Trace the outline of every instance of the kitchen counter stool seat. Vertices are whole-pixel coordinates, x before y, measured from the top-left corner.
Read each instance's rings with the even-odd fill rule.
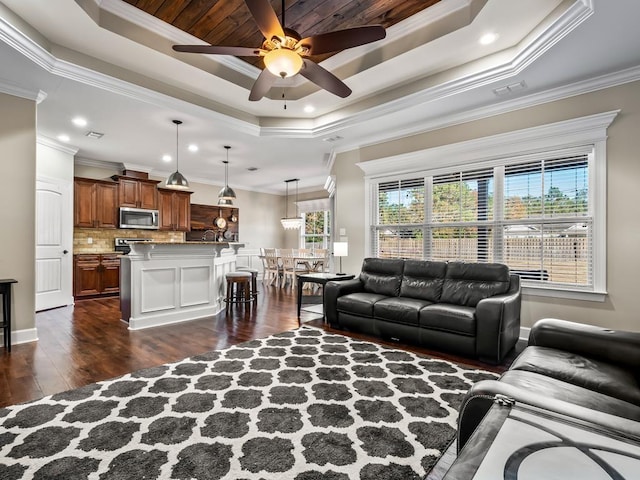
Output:
[[[224,301],[226,302],[226,311],[229,312],[230,305],[234,304],[249,303],[252,301],[251,294],[251,285],[252,275],[250,272],[236,271],[234,272],[230,272],[225,275],[226,283],[226,297]]]
[[[240,266],[236,270],[242,272],[247,272],[251,273],[252,278],[251,279],[251,298],[255,305],[257,302],[257,297],[258,293],[257,288],[257,278],[259,273],[258,269],[248,267]]]

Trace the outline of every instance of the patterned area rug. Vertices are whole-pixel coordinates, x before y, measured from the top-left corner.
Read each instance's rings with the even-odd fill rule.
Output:
[[[472,383],[485,378],[495,378],[495,374],[397,350],[308,327],[302,328],[134,373],[20,405],[0,409],[0,479],[7,480],[27,478],[54,480],[106,479],[293,479],[297,480],[414,479],[424,477],[454,438],[457,412],[462,396]]]

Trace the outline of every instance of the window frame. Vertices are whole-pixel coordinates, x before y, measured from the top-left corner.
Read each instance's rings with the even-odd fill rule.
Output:
[[[606,298],[606,148],[607,129],[620,111],[616,110],[583,117],[432,148],[401,155],[357,163],[365,174],[365,256],[372,256],[372,227],[376,224],[377,204],[377,185],[382,182],[404,180],[421,176],[428,177],[458,170],[467,171],[488,168],[504,169],[509,159],[521,162],[525,159],[548,158],[551,152],[590,148],[592,152],[589,156],[589,202],[593,223],[592,250],[593,272],[593,288],[588,288],[566,286],[531,284],[523,280],[523,294],[604,302]],[[495,197],[502,196],[503,178],[495,183]],[[502,211],[495,211],[496,218],[502,218]]]

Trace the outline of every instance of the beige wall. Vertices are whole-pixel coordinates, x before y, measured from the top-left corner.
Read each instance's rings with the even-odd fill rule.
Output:
[[[350,257],[343,261],[346,271],[357,272],[364,254],[364,235],[365,229],[364,206],[365,198],[363,172],[356,166],[356,162],[371,160],[458,142],[618,109],[622,110],[608,130],[607,156],[608,160],[607,185],[607,299],[604,303],[558,299],[524,295],[522,309],[522,325],[528,327],[541,317],[554,317],[613,328],[640,331],[640,319],[637,300],[639,289],[638,273],[640,269],[640,212],[635,197],[640,181],[640,81],[611,88],[456,126],[441,129],[341,154],[337,158],[332,172],[336,177],[336,226],[348,229]]]
[[[11,180],[5,181],[0,189],[0,278],[14,278],[20,283],[13,285],[12,331],[33,329],[35,325],[35,198],[36,172],[36,105],[34,101],[23,99],[0,93],[0,168]],[[12,341],[20,340],[17,336]]]

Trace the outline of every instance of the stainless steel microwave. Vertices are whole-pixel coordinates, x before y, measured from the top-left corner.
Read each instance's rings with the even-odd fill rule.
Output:
[[[119,212],[119,228],[125,229],[142,229],[157,230],[159,227],[159,211],[157,210],[144,209],[125,207],[120,207]]]

